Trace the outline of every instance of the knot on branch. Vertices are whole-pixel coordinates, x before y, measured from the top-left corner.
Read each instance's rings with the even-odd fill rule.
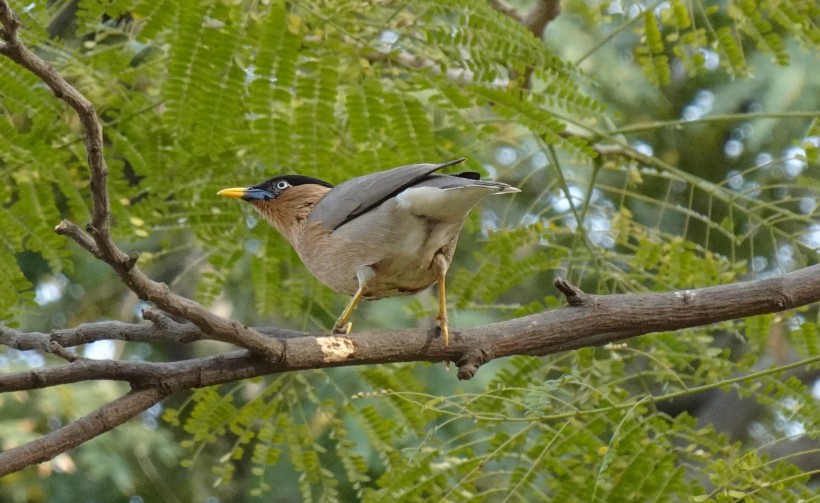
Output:
[[[786,292],[780,291],[781,292],[776,292],[773,296],[775,306],[779,310],[784,310],[789,308],[794,305],[794,301]]]
[[[134,251],[129,254],[128,259],[124,264],[127,270],[133,269],[133,268],[139,259],[140,258],[140,254],[138,252]]]
[[[481,365],[482,365],[491,359],[490,355],[482,348],[478,348],[469,351],[461,355],[461,357],[455,362],[458,367],[457,378],[460,380],[469,380],[474,377]]]
[[[571,283],[566,278],[558,277],[554,281],[554,285],[565,297],[570,306],[582,306],[588,304],[590,296],[582,291],[582,290]]]

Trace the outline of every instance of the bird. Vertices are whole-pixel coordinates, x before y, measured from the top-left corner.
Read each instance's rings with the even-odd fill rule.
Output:
[[[333,326],[331,335],[348,335],[352,327],[350,317],[360,299],[371,300],[418,293],[438,283],[439,306],[435,324],[446,346],[450,343],[446,304],[445,277],[452,260],[460,232],[471,209],[489,195],[521,192],[517,188],[501,182],[480,180],[480,173],[470,171],[454,174],[439,174],[440,170],[464,162],[464,157],[437,164],[426,163],[403,166],[353,178],[335,186],[325,181],[302,175],[279,175],[253,186],[218,190],[217,195],[245,200],[289,242],[307,268],[320,282],[334,290],[352,297]]]

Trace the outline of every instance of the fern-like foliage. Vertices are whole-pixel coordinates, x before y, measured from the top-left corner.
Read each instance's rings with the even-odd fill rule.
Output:
[[[684,0],[675,0],[657,4],[641,13],[637,31],[641,37],[641,44],[635,48],[638,59],[648,78],[655,84],[666,85],[672,81],[671,61],[673,56],[691,76],[704,71],[713,65],[708,60],[715,55],[720,59],[720,64],[730,75],[747,76],[754,70],[747,57],[753,45],[758,51],[770,54],[779,65],[789,65],[790,59],[786,41],[791,37],[810,48],[818,45],[817,22],[820,15],[820,8],[814,2],[785,1],[757,2],[750,0],[742,0],[710,5]]]
[[[219,188],[254,184],[281,173],[297,172],[334,182],[403,164],[467,157],[470,167],[522,188],[521,196],[487,201],[467,223],[449,279],[448,294],[454,325],[477,324],[535,312],[561,304],[547,284],[560,273],[591,292],[608,293],[693,288],[776,274],[817,262],[820,247],[817,114],[820,80],[812,65],[820,40],[815,2],[786,1],[563,2],[564,13],[549,25],[544,41],[485,1],[297,1],[81,0],[68,28],[58,22],[64,2],[35,2],[23,12],[23,38],[94,102],[104,122],[114,230],[117,240],[141,250],[144,267],[174,287],[247,323],[273,323],[320,331],[333,322],[344,300],[312,280],[285,242],[243,205],[215,197]],[[795,501],[810,497],[807,478],[780,449],[797,439],[815,447],[820,415],[808,377],[819,361],[817,306],[777,315],[640,338],[623,345],[490,363],[472,383],[458,384],[437,365],[397,365],[298,373],[199,391],[164,414],[184,437],[185,467],[209,466],[220,488],[241,480],[251,496],[279,495],[311,501],[459,501],[728,500]],[[0,319],[51,329],[22,315],[34,309],[34,291],[60,273],[91,300],[82,306],[64,305],[63,323],[86,321],[84,315],[122,317],[123,288],[50,231],[64,217],[83,224],[89,216],[85,154],[77,121],[37,80],[6,60],[0,66]],[[679,402],[723,392],[764,411],[740,438],[702,423]],[[423,297],[374,303],[356,312],[357,327],[410,324],[435,312],[435,301]]]

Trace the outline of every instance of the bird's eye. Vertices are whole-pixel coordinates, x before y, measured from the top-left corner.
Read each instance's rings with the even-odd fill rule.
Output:
[[[278,181],[274,187],[278,190],[282,190],[286,189],[291,186],[288,182],[281,180],[283,181]]]

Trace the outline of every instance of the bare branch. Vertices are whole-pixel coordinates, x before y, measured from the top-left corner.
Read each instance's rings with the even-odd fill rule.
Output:
[[[581,306],[586,304],[589,300],[589,296],[584,293],[581,289],[572,284],[565,278],[559,277],[554,281],[554,285],[565,297],[570,306]]]
[[[71,238],[83,248],[100,260],[105,260],[102,255],[93,238],[76,225],[68,220],[62,220],[54,229],[55,233]]]
[[[83,324],[71,329],[57,329],[48,333],[34,332],[26,333],[0,326],[0,344],[19,350],[35,350],[48,352],[49,344],[55,343],[65,348],[91,343],[102,340],[118,340],[130,342],[177,342],[186,343],[212,339],[195,325],[175,322],[154,308],[146,308],[144,317],[154,322],[153,324],[143,323],[125,323],[118,321],[107,321]],[[286,330],[274,327],[255,327],[254,330],[273,339],[287,339],[309,335],[303,332]]]
[[[652,332],[673,330],[755,315],[781,311],[820,301],[820,264],[778,277],[698,289],[660,293],[598,296],[584,293],[561,278],[555,284],[570,299],[570,305],[563,308],[485,326],[451,331],[451,346],[434,343],[432,332],[415,329],[365,332],[349,337],[298,337],[278,340],[286,349],[278,363],[265,360],[244,351],[186,361],[160,363],[78,359],[71,363],[43,369],[0,375],[0,392],[40,388],[89,380],[109,379],[127,381],[149,394],[140,403],[147,407],[171,393],[198,387],[221,384],[268,374],[307,369],[407,361],[455,361],[459,367],[458,379],[471,379],[484,362],[513,355],[544,355],[583,347],[601,345]],[[144,409],[139,405],[130,406],[131,416],[124,413],[115,416],[118,422],[88,418],[107,417],[116,401],[79,420],[92,426],[78,428],[76,422],[43,438],[0,455],[0,475],[52,457],[114,427]],[[6,328],[0,336],[19,337],[26,334],[10,334]]]
[[[4,476],[29,466],[49,460],[58,455],[120,425],[154,405],[168,395],[158,387],[139,390],[134,390],[93,412],[69,424],[26,444],[12,448],[0,453],[0,477]]]
[[[35,350],[52,354],[71,362],[77,360],[77,355],[67,350],[66,347],[46,334],[40,333],[23,333],[16,330],[0,326],[0,344],[19,350]]]
[[[434,343],[431,331],[416,329],[367,331],[346,337],[327,337],[316,334],[277,340],[288,349],[279,363],[267,362],[242,351],[212,357],[165,363],[98,361],[83,359],[69,364],[0,376],[0,392],[47,387],[88,380],[109,379],[127,381],[136,386],[154,385],[169,390],[179,390],[224,383],[267,374],[309,369],[408,361],[455,361],[459,367],[459,379],[470,379],[481,365],[491,360],[514,355],[545,355],[583,347],[603,345],[639,335],[662,331],[669,331],[755,315],[782,311],[820,301],[820,264],[777,277],[698,289],[660,293],[607,295],[585,294],[562,278],[555,283],[570,300],[570,306],[480,327],[453,329],[451,346]]]

